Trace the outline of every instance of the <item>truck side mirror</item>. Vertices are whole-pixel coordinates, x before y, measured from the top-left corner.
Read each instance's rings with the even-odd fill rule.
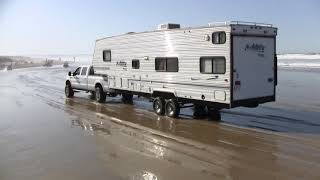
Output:
[[[69,76],[71,76],[71,72],[69,70],[68,75]]]

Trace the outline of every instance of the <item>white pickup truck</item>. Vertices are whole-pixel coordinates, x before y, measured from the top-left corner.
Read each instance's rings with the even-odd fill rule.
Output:
[[[98,102],[102,102],[105,101],[107,95],[111,96],[115,96],[116,94],[109,92],[107,77],[106,75],[102,75],[94,74],[94,70],[92,66],[79,66],[73,73],[69,72],[67,78],[66,76],[65,93],[67,97],[72,97],[74,96],[74,92],[78,90],[89,92],[93,93],[92,94]]]

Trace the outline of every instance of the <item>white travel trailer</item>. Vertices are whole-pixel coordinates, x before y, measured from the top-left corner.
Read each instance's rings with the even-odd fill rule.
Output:
[[[276,39],[277,29],[269,24],[241,22],[228,22],[224,23],[212,23],[207,26],[187,28],[180,28],[180,24],[165,24],[159,25],[158,30],[138,33],[131,32],[126,34],[96,40],[92,64],[95,74],[104,75],[106,82],[102,87],[104,93],[113,95],[121,94],[125,100],[131,100],[134,94],[150,97],[153,101],[153,106],[156,113],[174,117],[178,116],[180,108],[189,103],[196,105],[196,109],[207,107],[215,112],[223,108],[230,108],[242,106],[249,107],[255,107],[263,103],[275,101],[277,77]],[[100,85],[96,83],[95,87]]]

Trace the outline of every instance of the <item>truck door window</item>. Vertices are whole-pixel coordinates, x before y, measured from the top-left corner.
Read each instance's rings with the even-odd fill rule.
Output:
[[[225,74],[226,70],[226,62],[225,57],[201,57],[200,60],[200,72],[206,74]]]
[[[218,32],[216,32],[212,33],[212,43],[215,44],[224,44],[226,41],[226,33],[222,31]]]
[[[87,67],[83,67],[81,73],[82,76],[85,76],[87,71]]]
[[[89,73],[89,75],[94,75],[94,71],[93,67],[91,67]]]
[[[80,71],[81,67],[79,67],[74,71],[73,76],[79,75],[80,73]]]

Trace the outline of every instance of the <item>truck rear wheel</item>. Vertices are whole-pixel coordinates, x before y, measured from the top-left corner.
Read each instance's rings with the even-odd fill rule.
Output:
[[[70,84],[66,84],[65,89],[65,93],[66,97],[70,98],[74,96],[74,92]]]
[[[106,92],[105,94],[101,86],[97,86],[95,89],[95,97],[96,101],[100,102],[104,102],[106,99]]]
[[[95,99],[95,91],[90,91],[90,99]]]
[[[159,115],[164,115],[165,109],[165,102],[162,98],[158,97],[154,99],[153,102],[153,108],[155,113]]]
[[[176,102],[178,101],[174,99],[170,99],[166,102],[165,107],[165,112],[168,117],[170,117],[175,118],[179,116],[180,111],[180,107],[178,102]]]

